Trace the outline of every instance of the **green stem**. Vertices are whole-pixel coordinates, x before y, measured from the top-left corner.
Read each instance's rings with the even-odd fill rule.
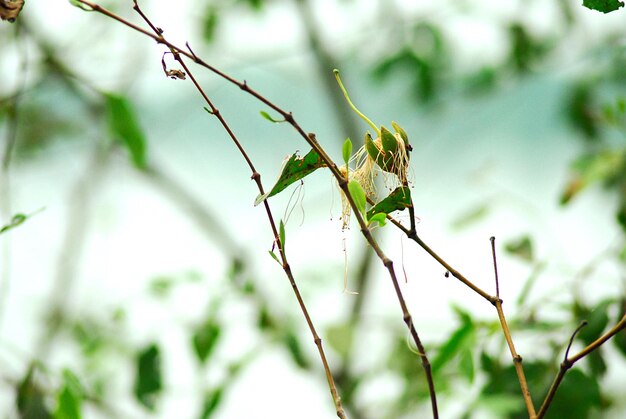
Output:
[[[335,69],[334,68],[333,72],[337,81],[348,103],[358,116],[360,116],[364,121],[368,123],[377,134],[378,136],[382,135],[380,131],[374,123],[361,112],[356,107],[351,100],[349,96],[347,91],[342,82],[339,74],[339,70]]]

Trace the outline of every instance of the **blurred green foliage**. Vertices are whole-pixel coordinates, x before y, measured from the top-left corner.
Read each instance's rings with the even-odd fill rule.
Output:
[[[125,311],[118,308],[106,321],[84,314],[63,316],[62,338],[78,351],[76,364],[57,372],[49,370],[38,361],[28,360],[20,377],[11,377],[18,418],[83,418],[86,404],[109,413],[118,400],[109,391],[116,378],[105,371],[107,361],[134,366],[134,382],[127,394],[149,412],[158,413],[160,399],[171,390],[163,373],[164,360],[172,356],[161,342],[130,343],[129,332],[124,329]],[[318,378],[321,369],[309,350],[310,338],[301,333],[302,321],[296,313],[282,314],[274,301],[263,294],[263,281],[245,259],[234,259],[223,281],[232,295],[211,295],[206,314],[185,327],[189,352],[198,365],[199,393],[198,418],[206,419],[216,416],[226,395],[241,373],[265,347],[280,347],[296,367]],[[498,21],[508,52],[497,63],[478,63],[479,70],[461,74],[452,66],[454,50],[441,22],[428,17],[405,23],[403,14],[391,14],[379,24],[397,36],[367,69],[375,79],[391,84],[398,75],[408,76],[408,90],[419,106],[443,100],[456,92],[488,94],[499,87],[498,81],[529,76],[550,59],[563,38],[538,34],[523,21]],[[148,168],[147,139],[129,94],[97,92],[87,98],[77,93],[76,83],[93,91],[92,83],[74,74],[71,64],[61,65],[65,57],[33,34],[23,33],[40,53],[34,60],[40,71],[39,78],[19,94],[24,96],[17,115],[15,96],[0,97],[0,128],[11,118],[19,118],[18,155],[26,159],[51,146],[52,140],[82,133],[91,122],[54,106],[55,93],[74,98],[83,108],[95,109],[95,120],[105,126],[116,147],[126,149],[131,167],[145,172]],[[613,215],[626,234],[626,101],[623,90],[626,53],[618,38],[603,40],[611,58],[574,80],[563,102],[563,110],[581,143],[581,151],[570,167],[570,180],[564,187],[559,202],[566,206],[587,189],[599,184],[617,201]],[[469,308],[454,307],[456,322],[441,342],[430,342],[427,347],[441,400],[455,400],[459,388],[473,390],[475,395],[464,417],[473,417],[474,409],[509,418],[527,417],[517,378],[497,321],[476,318]],[[369,370],[351,368],[351,363],[364,350],[357,338],[370,327],[363,317],[331,324],[325,329],[324,338],[333,352],[340,394],[352,418],[410,416],[429,401],[418,355],[409,347],[403,330],[387,327],[383,337],[389,343]],[[552,308],[570,320],[563,324],[543,317],[541,311],[526,301],[527,291],[517,304],[529,309],[510,319],[513,335],[530,334],[544,349],[523,359],[526,375],[536,401],[545,396],[562,358],[568,335],[583,319],[589,323],[576,336],[577,345],[589,345],[624,315],[626,300],[616,295],[592,305],[581,297]],[[584,418],[602,414],[614,401],[602,381],[611,365],[605,352],[612,350],[626,360],[626,332],[621,331],[608,347],[594,352],[567,374],[547,415],[556,418]],[[226,344],[227,326],[219,314],[224,301],[245,302],[253,311],[251,325],[265,344],[248,353],[224,361],[219,349]],[[260,16],[269,2],[258,0],[240,0],[231,3],[205,2],[197,27],[207,43],[219,42],[219,28],[237,7],[248,7]],[[319,157],[312,151],[303,157],[291,156],[270,196],[322,166]],[[158,276],[146,292],[164,304],[185,286],[207,286],[207,280],[183,277]],[[360,406],[367,385],[386,374],[401,382],[400,390],[388,397],[382,407]],[[541,259],[529,235],[508,239],[503,250],[536,269]],[[458,229],[488,216],[490,206],[481,204],[458,220]],[[620,1],[583,1],[585,7],[608,13],[624,6]],[[0,229],[0,234],[19,226],[31,215],[17,214]],[[566,1],[561,1],[562,19],[574,29],[575,17]],[[375,212],[387,213],[407,202],[393,198]],[[207,384],[204,374],[221,370],[221,377]],[[626,240],[622,245],[621,262],[626,265]],[[280,241],[285,242],[284,225],[281,221]],[[264,118],[275,121],[265,112]]]

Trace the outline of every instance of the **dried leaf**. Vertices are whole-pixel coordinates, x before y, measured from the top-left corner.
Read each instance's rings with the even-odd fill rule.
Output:
[[[24,0],[0,0],[0,19],[4,20],[8,20],[10,22],[14,22],[18,16],[24,4]]]

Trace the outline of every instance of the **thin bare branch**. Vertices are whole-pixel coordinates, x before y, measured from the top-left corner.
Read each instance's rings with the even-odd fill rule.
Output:
[[[493,235],[490,239],[492,252],[493,261],[495,278],[496,292],[496,296],[499,300],[500,297],[499,288],[499,280],[498,275],[497,262],[495,246],[495,238]]]
[[[279,250],[281,257],[283,270],[288,278],[299,305],[313,338],[314,342],[317,347],[326,376],[330,391],[335,405],[337,416],[343,419],[347,418],[345,413],[323,348],[322,341],[317,332],[305,303],[302,297],[286,257],[283,244],[280,238],[269,203],[265,200],[264,205],[269,223]],[[209,113],[217,119],[241,153],[253,173],[252,178],[256,183],[260,193],[264,195],[264,189],[262,185],[261,178],[250,158],[231,128],[220,112],[202,88],[182,58],[178,50],[170,47],[170,50],[177,62],[179,62],[190,79],[209,107]],[[163,31],[152,24],[149,18],[143,13],[136,0],[134,2],[134,9],[158,35],[162,35]],[[187,46],[190,52],[195,58],[195,54],[187,44]]]
[[[580,330],[586,326],[587,326],[588,322],[585,320],[581,322],[581,323],[572,334],[569,341],[564,357],[564,362],[567,361],[571,347],[576,336]]]
[[[536,417],[539,419],[543,418],[552,402],[557,391],[568,370],[573,367],[574,364],[597,349],[614,336],[621,331],[626,329],[626,313],[618,323],[603,335],[570,358],[567,356],[569,352],[572,343],[575,336],[584,325],[580,325],[573,334],[568,345],[564,361],[560,364],[560,368],[546,396]]]
[[[522,358],[516,351],[510,331],[502,307],[502,300],[498,299],[496,302],[496,308],[503,333],[511,354],[516,372],[519,381],[522,394],[530,418],[536,417],[536,413],[535,409],[522,365]]]

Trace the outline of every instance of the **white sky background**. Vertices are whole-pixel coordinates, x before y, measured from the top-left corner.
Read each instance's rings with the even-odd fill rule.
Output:
[[[579,8],[583,26],[543,75],[512,84],[490,98],[452,103],[441,116],[417,113],[400,87],[390,84],[372,85],[356,62],[376,58],[376,22],[385,12],[381,2],[342,2],[326,0],[314,2],[318,17],[323,16],[324,38],[343,60],[351,92],[363,111],[381,125],[397,119],[408,131],[415,148],[412,158],[420,235],[455,266],[488,291],[494,286],[488,237],[495,235],[500,243],[528,232],[534,239],[538,256],[549,263],[536,297],[562,291],[576,273],[612,242],[617,230],[606,207],[614,204],[597,191],[589,191],[565,210],[558,208],[557,197],[566,180],[566,164],[578,153],[570,133],[554,122],[566,80],[586,64],[575,48],[589,45],[605,30],[623,25],[624,12],[605,16]],[[197,405],[193,361],[180,327],[202,318],[207,294],[223,292],[218,283],[226,269],[219,249],[197,233],[194,223],[120,160],[110,169],[93,199],[92,224],[75,291],[74,312],[106,313],[116,306],[129,305],[128,329],[136,346],[155,338],[167,346],[166,387],[160,417],[192,417]],[[261,287],[286,313],[295,310],[295,301],[284,275],[267,255],[272,239],[260,208],[251,208],[256,192],[241,158],[229,144],[214,146],[224,136],[202,110],[203,104],[189,85],[164,78],[159,57],[163,50],[149,40],[108,22],[105,40],[99,23],[106,18],[72,8],[67,2],[30,2],[24,12],[40,33],[59,45],[76,70],[106,89],[129,88],[149,138],[149,156],[208,203],[225,196],[231,203],[223,215],[245,244],[260,277],[272,282]],[[334,138],[335,125],[304,47],[304,37],[290,2],[278,2],[259,16],[243,9],[223,24],[213,47],[202,47],[194,22],[200,15],[191,1],[179,1],[173,6],[154,1],[145,3],[145,12],[179,45],[189,40],[198,55],[243,79],[292,111],[338,158],[340,139]],[[90,144],[57,145],[46,158],[16,165],[12,172],[13,208],[18,211],[46,210],[10,234],[12,290],[0,337],[17,349],[2,354],[17,372],[23,364],[20,353],[30,354],[58,260],[70,191],[89,163]],[[331,207],[329,175],[317,173],[306,180],[304,224],[297,208],[287,229],[292,267],[303,279],[318,271],[320,259],[332,275],[320,285],[300,282],[320,332],[348,309],[350,296],[342,294],[343,266],[337,192]],[[265,352],[229,392],[217,418],[261,417],[310,419],[334,416],[324,379],[296,373],[282,352],[272,350]],[[494,20],[517,17],[543,31],[554,31],[555,8],[542,2],[469,2],[468,14],[458,14],[452,2],[406,2],[394,2],[407,13],[430,13],[446,23],[446,36],[460,46],[455,56],[460,66],[472,66],[478,60],[495,61],[506,52]],[[491,306],[451,279],[443,280],[443,269],[405,239],[404,264],[410,280],[403,287],[420,335],[429,345],[440,341],[453,326],[449,305],[455,303],[485,319],[495,316]],[[272,182],[284,155],[306,148],[285,127],[269,126],[257,116],[262,107],[211,75],[199,72],[201,80],[228,118],[246,114],[251,122],[234,123],[248,145],[267,144],[255,152],[267,186]],[[196,271],[208,280],[209,290],[190,286],[164,305],[144,298],[147,282],[156,275]],[[260,342],[244,325],[252,313],[243,303],[226,306],[223,317],[235,320],[228,337],[229,346],[216,354],[218,362]],[[376,326],[394,318],[401,329],[401,315],[388,278],[381,270],[374,282],[374,299],[365,312],[369,322]],[[501,292],[505,302],[513,302],[530,270],[500,252]],[[585,293],[592,297],[624,291],[615,267],[603,266]],[[450,222],[477,204],[495,202],[490,217],[463,231],[452,231]],[[385,232],[384,248],[399,268],[402,258],[401,240],[396,232]],[[355,227],[347,236],[351,264],[357,262],[359,235]],[[119,13],[138,23],[129,2],[116,2]],[[131,87],[123,83],[135,68],[145,68],[142,77]],[[277,197],[271,202],[278,219],[282,214],[288,197]],[[12,394],[0,394],[0,412],[13,403]],[[59,368],[72,363],[72,353],[53,360]],[[10,73],[11,60],[1,61],[2,74]],[[143,413],[131,405],[122,407],[140,418]],[[341,55],[352,50],[360,44],[358,57]],[[305,347],[317,362],[314,346]],[[456,414],[453,406],[446,417]]]

